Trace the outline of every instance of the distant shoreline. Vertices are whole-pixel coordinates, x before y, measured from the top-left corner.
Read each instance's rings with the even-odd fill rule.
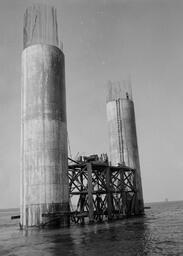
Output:
[[[170,201],[172,200],[164,201],[163,200],[161,201],[147,202],[143,203],[146,205],[147,204],[151,204],[164,203],[169,203],[182,202],[183,200],[174,200]]]
[[[3,208],[5,209],[0,209],[0,212],[14,212],[19,211],[19,208]]]
[[[174,201],[165,201],[151,202],[145,202],[144,205],[154,204],[161,203],[171,203],[178,202],[182,202],[183,200],[176,200]],[[4,208],[0,209],[0,212],[15,212],[20,211],[20,208],[18,207],[14,208]]]

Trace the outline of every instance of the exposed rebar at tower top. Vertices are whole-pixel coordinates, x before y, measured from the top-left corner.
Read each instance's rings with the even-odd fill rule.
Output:
[[[50,45],[59,46],[58,30],[57,21],[56,9],[53,7],[48,5],[42,4],[33,4],[33,5],[27,8],[24,17],[24,23],[23,44],[23,48],[25,48],[33,44],[42,43]]]
[[[124,99],[129,98],[127,99],[133,100],[132,95],[132,93],[131,82],[127,80],[128,81],[124,80],[121,82],[113,82],[109,81],[107,85],[107,95],[106,100],[107,102],[119,99]]]

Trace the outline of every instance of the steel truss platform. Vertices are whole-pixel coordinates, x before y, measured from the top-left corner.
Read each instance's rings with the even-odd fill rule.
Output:
[[[70,164],[68,170],[70,194],[70,220],[75,223],[83,224],[86,222],[90,223],[116,219],[127,217],[139,214],[138,208],[138,204],[136,184],[136,171],[133,169],[126,166],[117,166],[119,167],[110,166],[106,163],[98,161],[93,161],[91,162],[86,162],[80,163]]]

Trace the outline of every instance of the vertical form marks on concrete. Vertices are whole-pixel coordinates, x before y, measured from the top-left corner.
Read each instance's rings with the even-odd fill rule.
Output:
[[[124,164],[136,170],[136,184],[138,192],[139,208],[142,213],[144,208],[143,199],[143,194],[142,189],[140,168],[138,148],[137,140],[136,127],[134,107],[132,96],[131,85],[127,82],[122,84],[109,82],[108,86],[107,103],[107,117],[109,137],[110,161],[112,165]]]
[[[54,8],[42,5],[35,5],[27,9],[25,17],[24,32],[24,49],[22,55],[22,85],[21,136],[22,143],[21,144],[22,155],[21,160],[22,181],[21,196],[21,223],[23,227],[34,226],[38,226],[53,219],[42,217],[43,213],[69,212],[69,191],[67,171],[67,132],[65,82],[65,72],[64,53],[57,47],[58,40],[56,16]],[[63,225],[67,224],[68,219],[66,217],[56,223]]]

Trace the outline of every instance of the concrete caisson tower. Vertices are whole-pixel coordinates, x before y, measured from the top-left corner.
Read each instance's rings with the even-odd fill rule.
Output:
[[[143,213],[144,211],[143,194],[142,189],[140,168],[138,148],[137,139],[135,118],[134,105],[132,97],[131,87],[127,81],[124,81],[123,84],[108,82],[107,107],[107,117],[109,137],[110,160],[111,164],[115,166],[120,164],[125,165],[136,170],[136,184],[137,192],[136,209],[136,213]]]
[[[21,214],[21,226],[24,228],[34,226],[38,226],[47,223],[55,223],[58,225],[64,226],[68,224],[68,217],[62,217],[56,222],[53,221],[53,217],[47,217],[56,213],[69,211],[69,191],[67,171],[67,133],[66,110],[65,75],[64,53],[59,47],[56,11],[54,7],[40,4],[36,4],[26,9],[24,20],[22,63],[21,122],[21,204],[20,208]],[[45,218],[42,214],[47,214]]]

